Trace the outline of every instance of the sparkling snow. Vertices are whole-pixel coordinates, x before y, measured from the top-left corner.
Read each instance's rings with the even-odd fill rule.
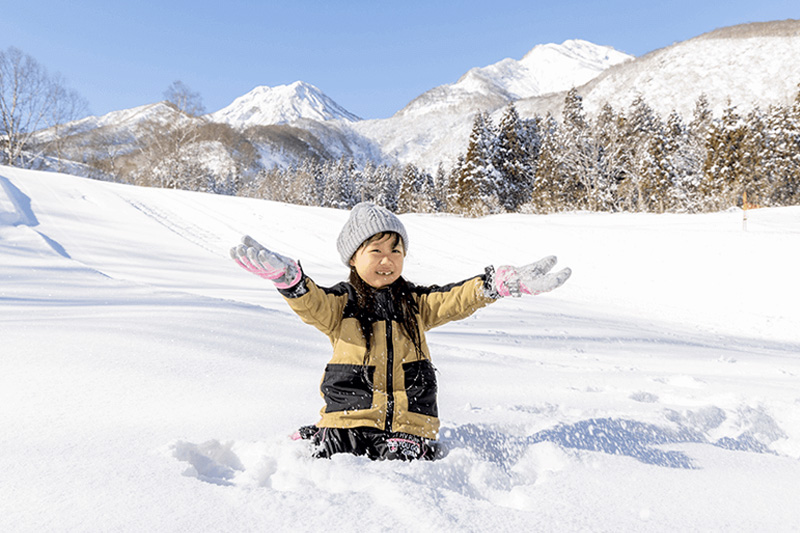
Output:
[[[333,244],[347,212],[179,191],[138,188],[0,166],[0,473],[0,530],[5,531],[543,531],[790,531],[800,529],[800,320],[798,263],[800,207],[750,211],[746,233],[739,210],[707,215],[567,214],[548,216],[506,215],[474,220],[438,215],[402,215],[411,237],[405,275],[417,283],[447,283],[481,272],[485,264],[522,264],[552,253],[575,273],[556,293],[500,301],[466,320],[431,331],[429,338],[440,379],[440,411],[449,455],[439,462],[389,463],[348,456],[312,461],[305,444],[287,438],[299,425],[315,422],[321,403],[317,386],[331,349],[326,337],[296,318],[269,284],[238,269],[226,254],[244,232],[283,253],[300,258],[306,271],[321,284],[334,284],[346,276]]]

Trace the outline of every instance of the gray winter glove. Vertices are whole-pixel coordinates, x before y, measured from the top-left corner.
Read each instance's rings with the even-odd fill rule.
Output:
[[[521,267],[501,266],[496,269],[490,281],[490,294],[502,297],[520,297],[524,294],[535,295],[553,290],[561,286],[571,276],[571,269],[566,268],[554,273],[549,273],[558,260],[555,256],[548,256],[536,262]]]
[[[267,249],[249,236],[244,236],[240,245],[231,248],[230,255],[242,268],[262,278],[271,280],[278,289],[289,289],[298,283],[302,277],[302,272],[297,262]]]

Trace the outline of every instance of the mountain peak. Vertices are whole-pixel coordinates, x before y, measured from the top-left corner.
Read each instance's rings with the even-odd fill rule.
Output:
[[[296,81],[288,85],[268,86],[258,86],[246,94],[234,100],[229,106],[207,116],[210,120],[229,124],[236,127],[258,126],[290,123],[303,119],[322,121],[338,119],[350,122],[357,121],[361,119],[343,108],[313,85],[302,81]]]
[[[416,99],[397,114],[402,115],[427,113],[433,108],[457,110],[465,104],[472,112],[477,104],[482,102],[484,107],[490,107],[507,102],[565,90],[584,84],[611,66],[632,60],[633,56],[622,53],[609,46],[602,46],[581,40],[568,40],[561,44],[547,44],[537,45],[520,60],[507,58],[488,66],[472,68],[455,83],[434,88]]]

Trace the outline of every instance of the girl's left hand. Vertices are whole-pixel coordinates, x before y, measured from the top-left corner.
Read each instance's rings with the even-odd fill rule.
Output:
[[[519,267],[505,265],[497,268],[491,281],[494,292],[501,297],[520,297],[524,294],[535,295],[551,291],[563,285],[571,275],[571,269],[566,268],[554,273],[548,273],[555,265],[557,261],[556,256],[548,256],[534,263]]]

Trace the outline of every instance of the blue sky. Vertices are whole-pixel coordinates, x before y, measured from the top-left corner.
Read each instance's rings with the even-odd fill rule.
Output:
[[[165,89],[178,79],[200,94],[208,112],[216,111],[257,86],[287,84],[299,80],[313,84],[351,112],[364,118],[387,118],[428,89],[455,81],[470,68],[485,66],[508,57],[519,59],[536,45],[580,38],[637,56],[718,28],[742,23],[800,18],[800,3],[796,0],[661,1],[515,0],[393,0],[261,1],[225,0],[111,2],[95,0],[4,0],[0,13],[0,50],[13,45],[34,57],[51,72],[57,72],[88,101],[91,113],[98,115],[162,100]]]

